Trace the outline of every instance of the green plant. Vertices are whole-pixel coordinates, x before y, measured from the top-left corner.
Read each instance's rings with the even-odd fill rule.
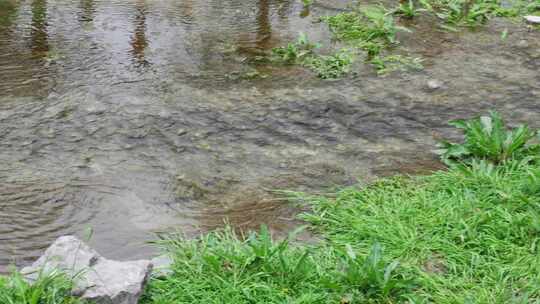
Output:
[[[273,60],[279,62],[287,64],[296,64],[308,67],[314,70],[320,78],[327,79],[331,79],[338,78],[347,73],[354,59],[353,53],[348,50],[343,49],[332,55],[318,55],[313,51],[321,46],[310,42],[304,34],[300,34],[298,40],[294,43],[290,43],[285,47],[274,48],[272,51],[273,55]]]
[[[288,45],[284,47],[272,48],[273,61],[276,61],[287,64],[294,64],[299,63],[308,56],[312,55],[315,49],[321,47],[318,45],[310,42],[305,34],[301,33],[300,34],[296,42],[287,44]]]
[[[523,7],[524,5],[524,11],[527,13],[540,13],[540,1],[536,0],[537,1],[530,1],[530,3],[527,3],[525,0]],[[522,1],[518,3],[523,3],[523,1]]]
[[[0,303],[5,304],[71,304],[82,303],[71,295],[72,286],[72,282],[60,272],[54,271],[48,274],[41,273],[35,282],[31,284],[24,279],[17,271],[8,277],[0,277]]]
[[[484,23],[493,16],[506,14],[499,4],[497,0],[440,0],[433,2],[432,7],[439,18],[452,25],[457,26],[461,26],[463,25],[473,27]]]
[[[346,252],[343,264],[346,265],[343,272],[339,273],[347,283],[360,289],[364,295],[370,298],[378,297],[387,299],[392,293],[398,292],[400,290],[412,287],[409,281],[395,275],[395,271],[399,265],[399,261],[394,261],[388,264],[383,261],[382,256],[382,248],[379,243],[375,243],[372,247],[367,257],[361,258],[357,255],[352,247],[346,243]]]
[[[312,5],[314,1],[315,0],[302,0],[302,3],[304,7],[308,7]]]
[[[317,73],[318,77],[325,79],[333,79],[338,78],[349,72],[350,65],[354,62],[353,52],[344,49],[332,55],[324,56],[313,56],[308,58],[304,63],[304,65],[310,67]]]
[[[451,125],[460,129],[464,132],[465,139],[464,143],[453,143],[446,141],[441,142],[439,152],[443,161],[448,164],[452,164],[456,162],[469,162],[473,159],[484,159],[496,164],[498,164],[510,159],[515,158],[520,159],[531,156],[537,156],[540,151],[540,145],[536,144],[527,144],[539,133],[531,131],[526,125],[521,125],[511,130],[507,129],[504,122],[501,117],[497,112],[490,112],[489,116],[483,116],[467,120],[455,120],[451,122]]]
[[[376,56],[371,59],[370,62],[376,69],[379,75],[390,73],[396,71],[420,70],[423,69],[422,60],[421,58],[406,57],[399,55],[390,55],[384,57],[380,56]]]
[[[403,16],[403,17],[411,19],[417,16],[422,12],[426,12],[428,10],[424,8],[418,8],[415,4],[413,0],[409,0],[405,2],[400,2],[400,5],[395,9],[394,9],[393,13],[396,14]]]
[[[347,42],[354,48],[364,50],[367,54],[367,60],[371,60],[379,55],[382,51],[397,43],[396,35],[398,31],[407,31],[409,30],[396,24],[391,12],[387,12],[385,8],[381,6],[369,6],[356,11],[343,13],[323,18],[333,33],[334,37],[338,40]]]
[[[324,17],[322,20],[328,24],[336,39],[355,43],[371,41],[378,41],[383,44],[392,44],[396,43],[396,33],[399,31],[409,31],[406,28],[396,25],[393,17],[383,6],[370,6],[354,12],[341,13],[333,16]]]

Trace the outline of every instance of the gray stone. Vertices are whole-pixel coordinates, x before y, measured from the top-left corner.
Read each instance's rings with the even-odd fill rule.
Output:
[[[527,40],[521,39],[523,40],[518,41],[516,46],[519,48],[523,48],[524,49],[529,47],[529,44]]]
[[[156,257],[151,260],[151,262],[153,265],[153,275],[157,277],[161,277],[166,276],[172,273],[171,267],[173,263],[173,261],[169,255],[161,255],[157,257]]]
[[[36,279],[40,269],[44,273],[48,273],[56,269],[62,271],[74,280],[75,284],[73,294],[85,300],[90,300],[94,303],[101,304],[136,304],[143,290],[148,277],[152,270],[152,262],[145,260],[121,262],[106,259],[74,236],[64,236],[57,239],[32,266],[24,268],[20,271],[28,280],[32,281]]]
[[[528,23],[535,24],[540,24],[540,16],[528,15],[529,16],[524,16],[524,18]]]
[[[428,88],[432,90],[436,90],[442,88],[444,84],[440,80],[434,79],[430,80],[427,83]]]

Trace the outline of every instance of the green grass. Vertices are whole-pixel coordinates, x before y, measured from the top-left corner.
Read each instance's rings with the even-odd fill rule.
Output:
[[[342,13],[335,15],[322,18],[323,21],[327,23],[335,38],[339,40],[355,43],[373,41],[383,44],[396,44],[396,35],[398,31],[407,31],[407,29],[396,24],[395,20],[388,10],[382,6],[367,6],[354,11]]]
[[[347,73],[354,60],[354,56],[351,51],[344,49],[338,51],[334,54],[328,55],[321,55],[314,52],[321,46],[310,42],[306,35],[301,33],[296,42],[290,43],[283,47],[279,47],[272,49],[272,54],[271,61],[287,65],[300,65],[311,68],[321,79],[331,79],[338,78]]]
[[[71,296],[72,282],[61,273],[55,272],[45,275],[40,275],[38,279],[30,285],[19,273],[16,272],[8,277],[4,277],[0,276],[0,304],[82,304],[82,302]]]
[[[337,248],[322,244],[318,246],[300,246],[290,244],[289,239],[274,241],[264,226],[258,234],[251,234],[247,239],[239,237],[228,229],[211,233],[196,240],[188,240],[175,236],[162,242],[174,259],[173,274],[165,278],[153,278],[142,303],[313,303],[352,303],[356,301],[381,301],[386,302],[404,298],[410,283],[400,271],[398,261],[387,261],[383,258],[381,247],[376,243],[372,245],[368,255],[357,255],[351,247]]]
[[[351,50],[343,49],[334,54],[325,56],[326,55],[312,56],[307,58],[303,63],[303,65],[309,67],[317,73],[318,77],[325,79],[333,79],[338,78],[349,72],[351,64],[354,62],[354,54]]]
[[[446,23],[453,26],[461,26],[476,27],[485,23],[490,19],[494,17],[515,17],[540,11],[540,1],[536,0],[511,0],[507,1],[493,0],[431,0],[423,2],[425,7]]]
[[[416,3],[412,0],[407,0],[409,1],[400,2],[399,6],[397,7],[393,10],[393,14],[395,14],[408,19],[412,19],[420,15],[420,13],[425,12],[428,10],[424,8],[422,8],[422,6]]]
[[[480,160],[470,167],[460,166],[428,176],[413,178],[394,178],[380,181],[364,190],[351,188],[339,192],[335,198],[310,198],[310,203],[315,209],[313,213],[304,215],[305,219],[311,223],[335,246],[344,246],[348,244],[359,250],[365,250],[374,240],[381,243],[389,259],[398,259],[404,267],[417,278],[418,287],[413,291],[419,302],[444,303],[533,303],[540,298],[540,258],[538,254],[538,239],[540,235],[540,204],[539,189],[540,167],[524,161],[513,161],[497,166]]]

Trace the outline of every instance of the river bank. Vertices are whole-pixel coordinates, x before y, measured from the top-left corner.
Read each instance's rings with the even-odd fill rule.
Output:
[[[520,126],[508,132],[494,115],[473,121],[455,123],[466,130],[465,143],[448,145],[442,159],[451,167],[428,175],[412,177],[400,176],[379,180],[363,188],[354,187],[343,189],[333,195],[315,196],[298,193],[289,193],[291,200],[309,207],[310,211],[300,216],[319,239],[310,243],[295,243],[297,230],[285,239],[276,240],[266,226],[247,235],[240,235],[228,228],[193,239],[177,234],[166,235],[156,244],[172,261],[166,272],[152,275],[140,301],[145,304],[162,303],[464,303],[534,303],[540,296],[538,281],[538,237],[540,161],[539,133]],[[17,303],[22,291],[40,290],[51,299],[47,304],[78,303],[77,299],[70,296],[69,278],[57,278],[45,284],[26,285],[20,281],[21,288],[14,288],[17,276],[10,279],[0,278],[0,296]]]

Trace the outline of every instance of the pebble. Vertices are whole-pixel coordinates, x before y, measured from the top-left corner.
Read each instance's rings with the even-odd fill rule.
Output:
[[[517,43],[517,47],[522,48],[528,48],[529,46],[529,44],[527,40],[521,40]]]
[[[529,16],[524,16],[524,18],[528,23],[535,24],[540,24],[540,16],[528,15]]]
[[[428,88],[432,90],[436,90],[442,88],[444,84],[443,83],[442,81],[435,79],[431,79],[433,80],[429,80],[427,83]]]

